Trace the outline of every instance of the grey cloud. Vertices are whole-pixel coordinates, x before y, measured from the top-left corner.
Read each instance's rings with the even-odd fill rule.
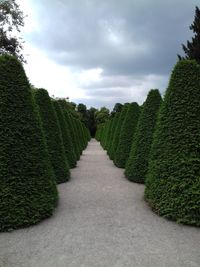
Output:
[[[123,90],[129,87],[133,81],[137,82],[136,76],[140,77],[139,82],[147,75],[152,74],[165,77],[169,76],[171,70],[177,59],[177,53],[182,53],[181,44],[191,37],[189,26],[193,21],[195,6],[199,4],[199,0],[170,0],[166,1],[154,0],[108,0],[75,0],[30,0],[37,18],[39,29],[29,35],[27,34],[26,39],[36,46],[43,50],[46,55],[58,63],[70,67],[75,71],[100,67],[103,69],[102,83],[94,83],[85,87],[87,95],[90,95],[89,89],[91,88],[91,98],[87,100],[87,103],[92,103],[94,94],[100,97],[105,96],[104,101],[109,93],[102,88],[110,88],[111,92],[113,87],[122,87],[120,95],[123,97]],[[166,86],[166,78],[163,83],[159,82],[157,87],[161,86],[161,92]],[[98,105],[102,101],[98,100]]]

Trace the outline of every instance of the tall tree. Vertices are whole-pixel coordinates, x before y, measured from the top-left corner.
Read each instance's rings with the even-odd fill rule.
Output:
[[[0,54],[8,54],[16,56],[20,61],[25,62],[24,56],[22,55],[21,51],[23,47],[22,46],[22,40],[21,38],[16,36],[13,32],[20,32],[20,27],[24,26],[24,17],[23,12],[19,9],[19,5],[17,4],[15,0],[6,0],[4,1],[0,1]]]
[[[197,6],[195,12],[195,16],[193,24],[191,24],[190,29],[191,30],[193,31],[194,35],[194,37],[192,37],[192,41],[187,41],[187,45],[182,44],[182,47],[185,53],[185,57],[180,57],[182,56],[178,55],[179,59],[195,59],[199,64],[200,62],[200,10]]]

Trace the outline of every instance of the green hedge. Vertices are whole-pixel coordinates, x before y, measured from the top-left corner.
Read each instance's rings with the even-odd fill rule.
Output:
[[[200,226],[200,111],[200,66],[194,61],[184,60],[177,63],[172,73],[169,85],[159,114],[157,127],[155,132],[148,172],[146,180],[146,184],[145,197],[155,211],[163,216],[181,223],[196,225]]]
[[[4,231],[18,228],[34,224],[51,215],[57,203],[58,198],[55,180],[49,161],[41,126],[40,118],[35,105],[33,99],[29,83],[21,63],[16,58],[9,56],[1,56],[0,61],[0,148],[0,217],[0,231]]]
[[[117,126],[117,122],[119,118],[120,114],[121,113],[117,112],[114,117],[113,120],[112,127],[111,131],[110,138],[107,150],[107,152],[111,160],[111,156],[112,144],[115,133],[116,128]]]
[[[58,121],[60,126],[62,137],[64,148],[65,154],[68,160],[68,161],[70,168],[74,168],[76,165],[76,156],[74,150],[74,148],[72,142],[72,138],[71,133],[69,129],[69,124],[66,122],[61,105],[60,105],[59,101],[53,100],[52,102],[57,115]]]
[[[35,101],[38,106],[45,137],[46,139],[48,150],[50,161],[52,165],[57,183],[61,183],[69,180],[70,175],[69,166],[67,158],[65,154],[63,143],[60,126],[58,120],[56,113],[50,98],[47,91],[43,89],[33,90]]]
[[[153,138],[153,134],[155,129],[157,118],[158,111],[162,100],[159,91],[156,89],[150,91],[145,102],[143,106],[142,112],[139,119],[137,130],[134,137],[132,145],[130,154],[126,165],[125,174],[128,179],[132,181],[140,183],[144,183],[146,174],[148,169],[148,163],[150,150]]]
[[[126,116],[127,111],[129,106],[129,104],[125,104],[123,107],[118,120],[117,123],[116,129],[114,134],[112,143],[111,148],[110,157],[115,163],[115,158],[118,145],[119,141],[120,134],[121,132],[121,128],[124,120]]]
[[[133,138],[134,135],[137,127],[139,115],[140,115],[140,108],[138,104],[134,102],[134,103],[129,104],[128,111],[127,109],[126,115],[122,124],[117,149],[114,161],[116,166],[121,168],[125,168],[125,165],[127,160],[129,156],[130,151]]]

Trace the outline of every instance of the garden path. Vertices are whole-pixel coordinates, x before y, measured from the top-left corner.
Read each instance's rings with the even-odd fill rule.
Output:
[[[198,228],[180,225],[160,217],[154,214],[143,199],[144,186],[132,183],[125,179],[122,170],[115,167],[97,141],[92,139],[77,165],[71,172],[72,179],[67,183],[59,185],[60,201],[55,213],[52,217],[34,226],[28,228],[0,234],[0,267],[200,267],[200,232]]]

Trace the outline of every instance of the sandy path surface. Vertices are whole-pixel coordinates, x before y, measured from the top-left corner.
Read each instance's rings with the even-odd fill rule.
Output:
[[[143,185],[131,183],[124,178],[122,169],[116,168],[96,141],[92,140],[82,156],[77,168],[72,170],[72,178],[70,182],[59,185],[60,202],[54,216],[34,226],[9,233],[0,233],[0,267],[129,267],[200,267],[200,229],[176,224],[159,217],[152,212],[143,200]]]

